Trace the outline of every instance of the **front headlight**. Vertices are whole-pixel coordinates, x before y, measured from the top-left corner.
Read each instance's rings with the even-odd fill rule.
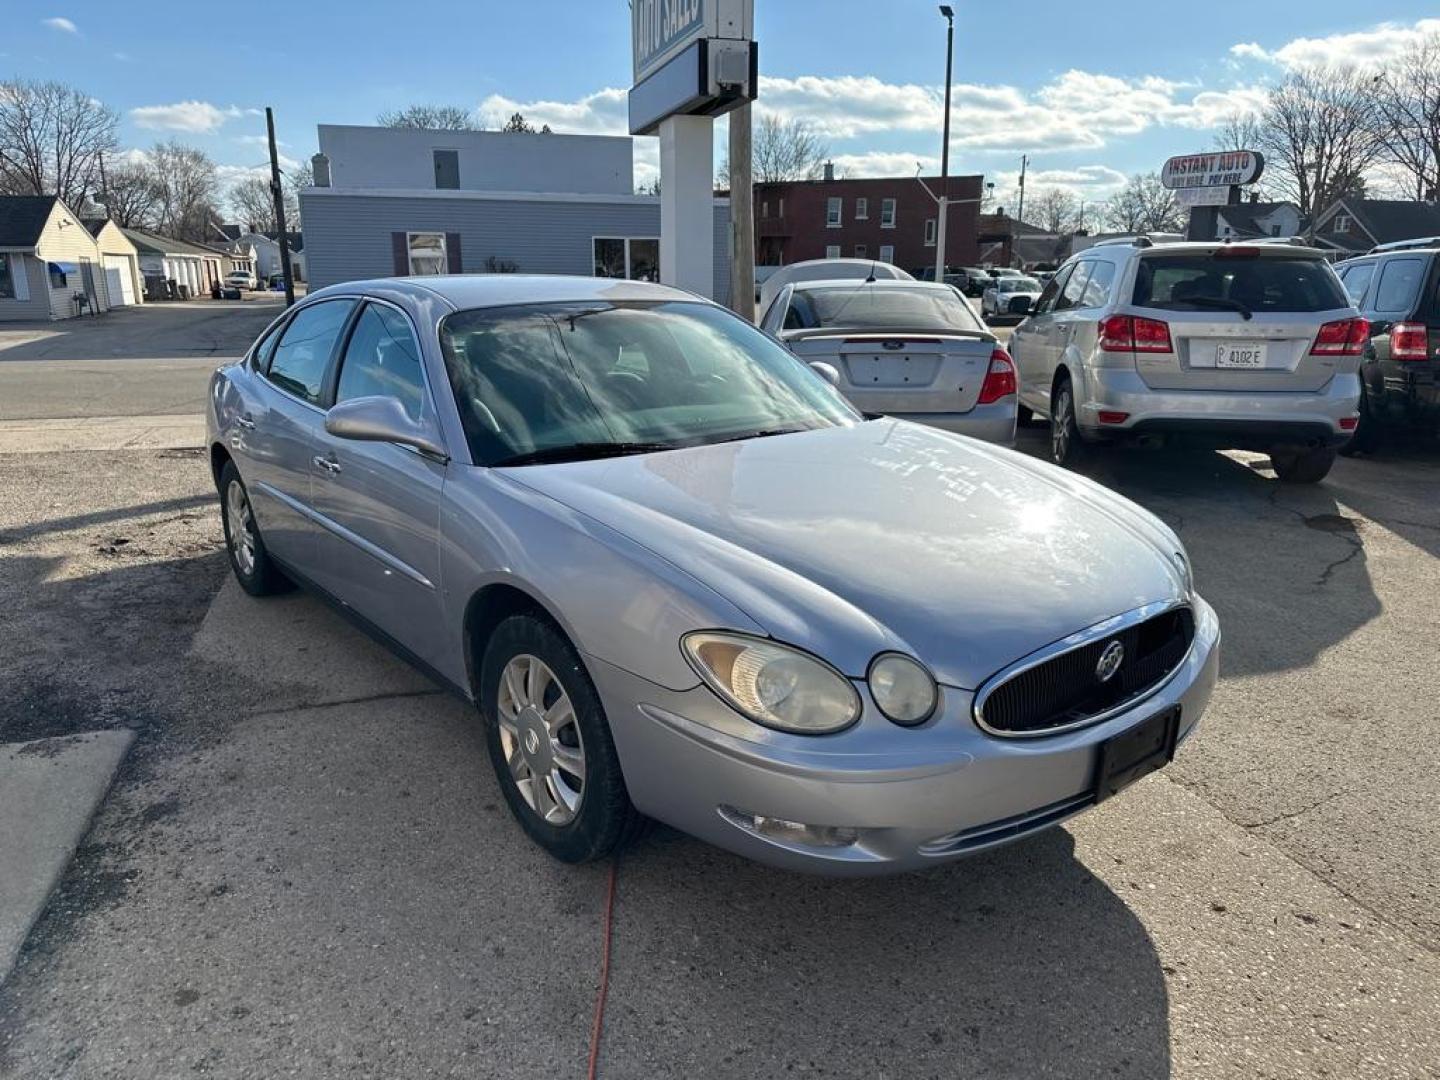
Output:
[[[898,653],[886,653],[877,657],[870,666],[868,678],[871,693],[881,711],[893,722],[907,726],[917,725],[929,718],[938,703],[938,688],[929,671],[916,660]]]
[[[734,708],[756,723],[790,733],[815,735],[837,732],[856,722],[862,707],[859,695],[848,679],[817,658],[793,648],[736,633],[701,631],[686,635],[681,641],[684,651],[704,681]]]

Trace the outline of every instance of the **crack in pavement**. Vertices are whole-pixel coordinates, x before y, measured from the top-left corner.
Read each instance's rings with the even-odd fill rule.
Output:
[[[357,697],[304,703],[277,709],[263,710],[247,714],[253,718],[276,717],[317,709],[370,703],[382,701],[447,696],[447,691],[438,688],[429,690],[379,693]]]
[[[1259,829],[1302,816],[1339,797],[1349,793],[1349,789],[1342,789],[1330,793],[1296,810],[1284,812],[1262,820],[1251,822],[1235,821],[1237,825],[1246,830]]]

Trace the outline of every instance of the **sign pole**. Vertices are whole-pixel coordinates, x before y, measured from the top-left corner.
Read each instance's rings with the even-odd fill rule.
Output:
[[[659,127],[661,175],[661,241],[660,266],[662,283],[710,297],[714,291],[713,148],[713,121],[709,116],[675,115],[662,120]]]
[[[730,208],[732,243],[730,306],[736,313],[753,322],[755,317],[755,247],[752,138],[752,107],[747,102],[729,113]]]

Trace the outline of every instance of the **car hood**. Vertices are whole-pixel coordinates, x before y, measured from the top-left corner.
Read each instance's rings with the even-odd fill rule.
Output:
[[[1001,667],[1064,636],[1141,605],[1184,596],[1184,584],[1173,557],[1179,543],[1159,519],[1098,485],[1009,450],[909,423],[885,419],[851,426],[634,456],[504,470],[507,476],[631,538],[733,603],[774,636],[822,656],[850,676],[861,677],[875,654],[893,648],[920,657],[945,684],[972,690]]]

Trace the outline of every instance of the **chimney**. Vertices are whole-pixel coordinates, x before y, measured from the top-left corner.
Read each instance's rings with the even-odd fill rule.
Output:
[[[318,153],[312,156],[312,165],[315,187],[331,187],[330,164],[329,157],[322,153]]]
[[[833,182],[835,179],[834,166],[833,162],[828,161],[824,164],[823,177],[826,182]]]

